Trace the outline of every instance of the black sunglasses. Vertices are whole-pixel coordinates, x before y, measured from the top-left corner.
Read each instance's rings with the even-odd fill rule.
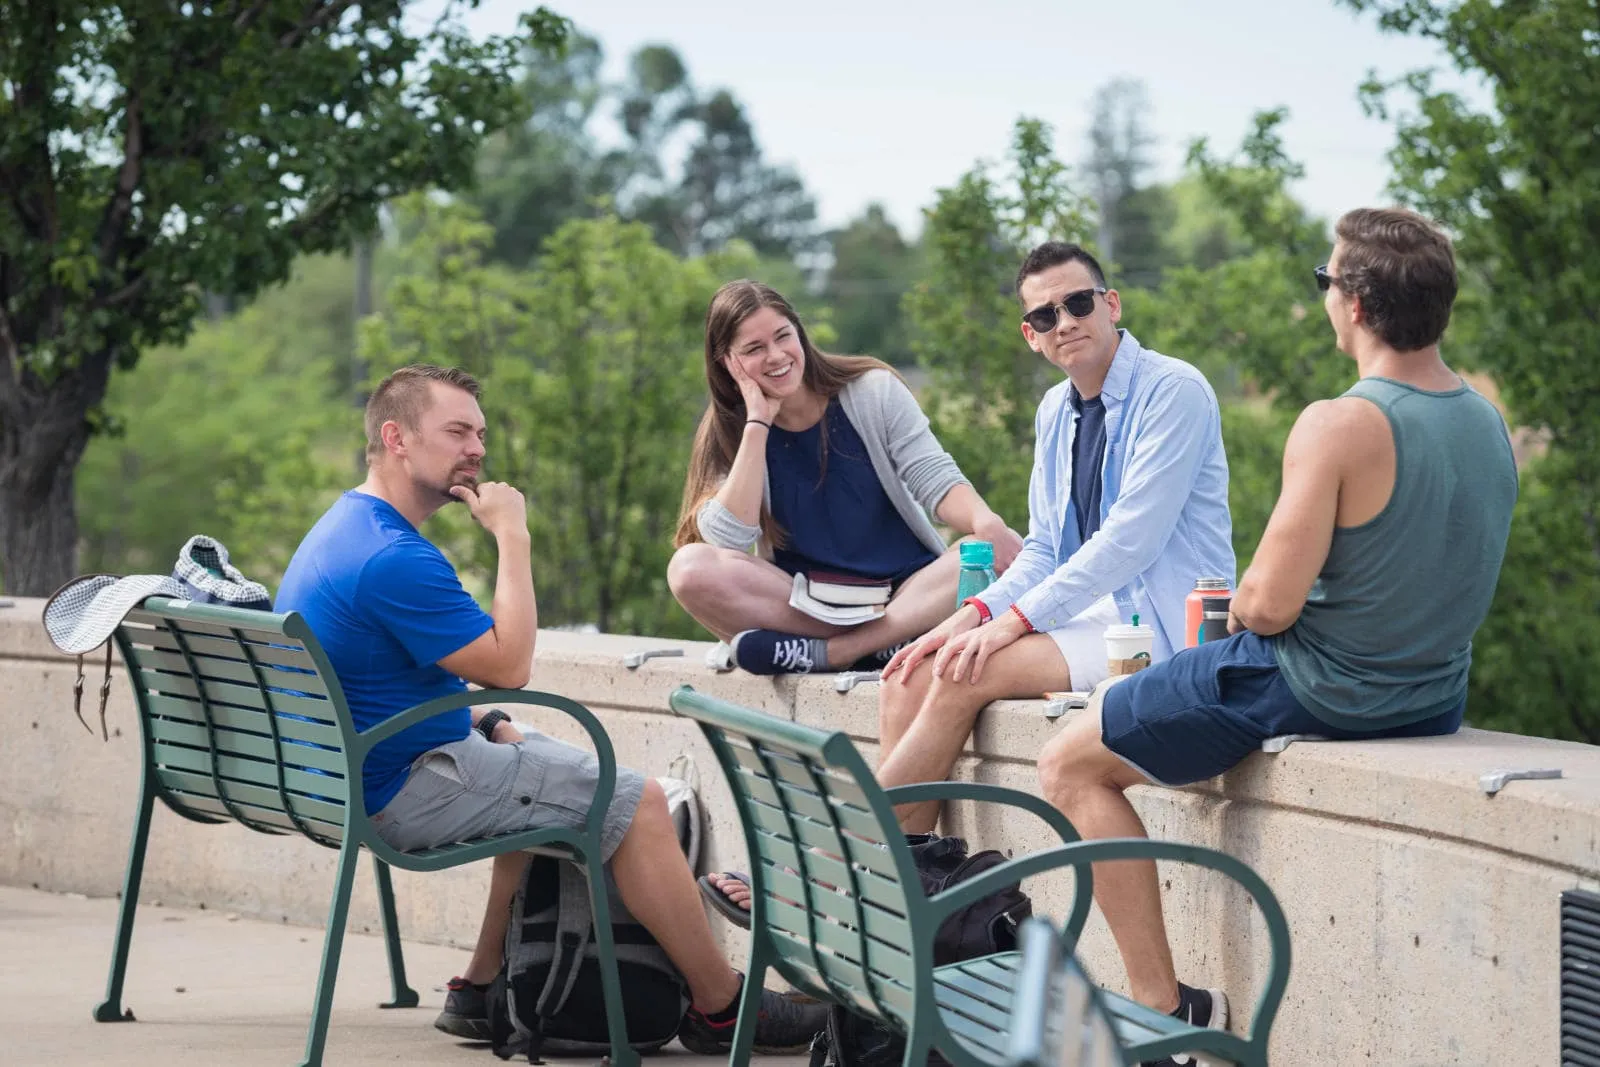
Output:
[[[1332,286],[1339,285],[1342,289],[1342,280],[1329,272],[1328,265],[1324,264],[1314,268],[1314,274],[1318,290],[1326,293]]]
[[[1044,305],[1029,311],[1023,316],[1023,321],[1036,333],[1045,334],[1055,329],[1059,321],[1058,308],[1063,309],[1075,319],[1081,319],[1093,313],[1096,294],[1103,294],[1108,291],[1103,285],[1068,293],[1060,302]]]

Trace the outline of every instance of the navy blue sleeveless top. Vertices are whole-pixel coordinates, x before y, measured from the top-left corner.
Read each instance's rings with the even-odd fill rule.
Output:
[[[903,579],[937,558],[909,527],[882,487],[862,439],[835,397],[817,424],[802,431],[787,431],[775,425],[770,429],[766,453],[771,512],[787,535],[787,547],[774,550],[774,563],[787,572],[833,571],[869,578]],[[827,429],[826,466],[822,450],[822,430]]]

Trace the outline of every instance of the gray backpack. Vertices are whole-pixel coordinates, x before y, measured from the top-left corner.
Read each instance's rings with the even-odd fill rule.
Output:
[[[487,995],[493,1052],[504,1060],[524,1054],[530,1062],[539,1062],[541,1055],[603,1055],[611,1050],[587,878],[582,868],[562,858],[536,854],[513,902],[503,967]],[[651,934],[626,909],[607,870],[606,885],[629,1045],[641,1052],[655,1051],[675,1038],[691,1001],[686,981]],[[692,787],[663,780],[684,850],[698,853],[702,818]]]

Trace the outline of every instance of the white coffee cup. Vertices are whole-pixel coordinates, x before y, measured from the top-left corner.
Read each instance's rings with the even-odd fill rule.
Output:
[[[1109,673],[1113,676],[1130,674],[1150,665],[1154,640],[1154,629],[1148,626],[1119,624],[1107,628],[1104,633],[1107,651]]]

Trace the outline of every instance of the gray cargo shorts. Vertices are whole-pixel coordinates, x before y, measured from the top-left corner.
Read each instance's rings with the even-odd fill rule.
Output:
[[[416,758],[401,791],[371,820],[380,837],[399,851],[413,851],[500,834],[533,829],[581,828],[594,803],[600,766],[594,753],[536,733],[512,745],[490,742],[474,729],[465,739],[435,748]],[[604,820],[601,861],[609,861],[630,825],[643,792],[645,778],[635,771],[618,766],[613,798]]]

